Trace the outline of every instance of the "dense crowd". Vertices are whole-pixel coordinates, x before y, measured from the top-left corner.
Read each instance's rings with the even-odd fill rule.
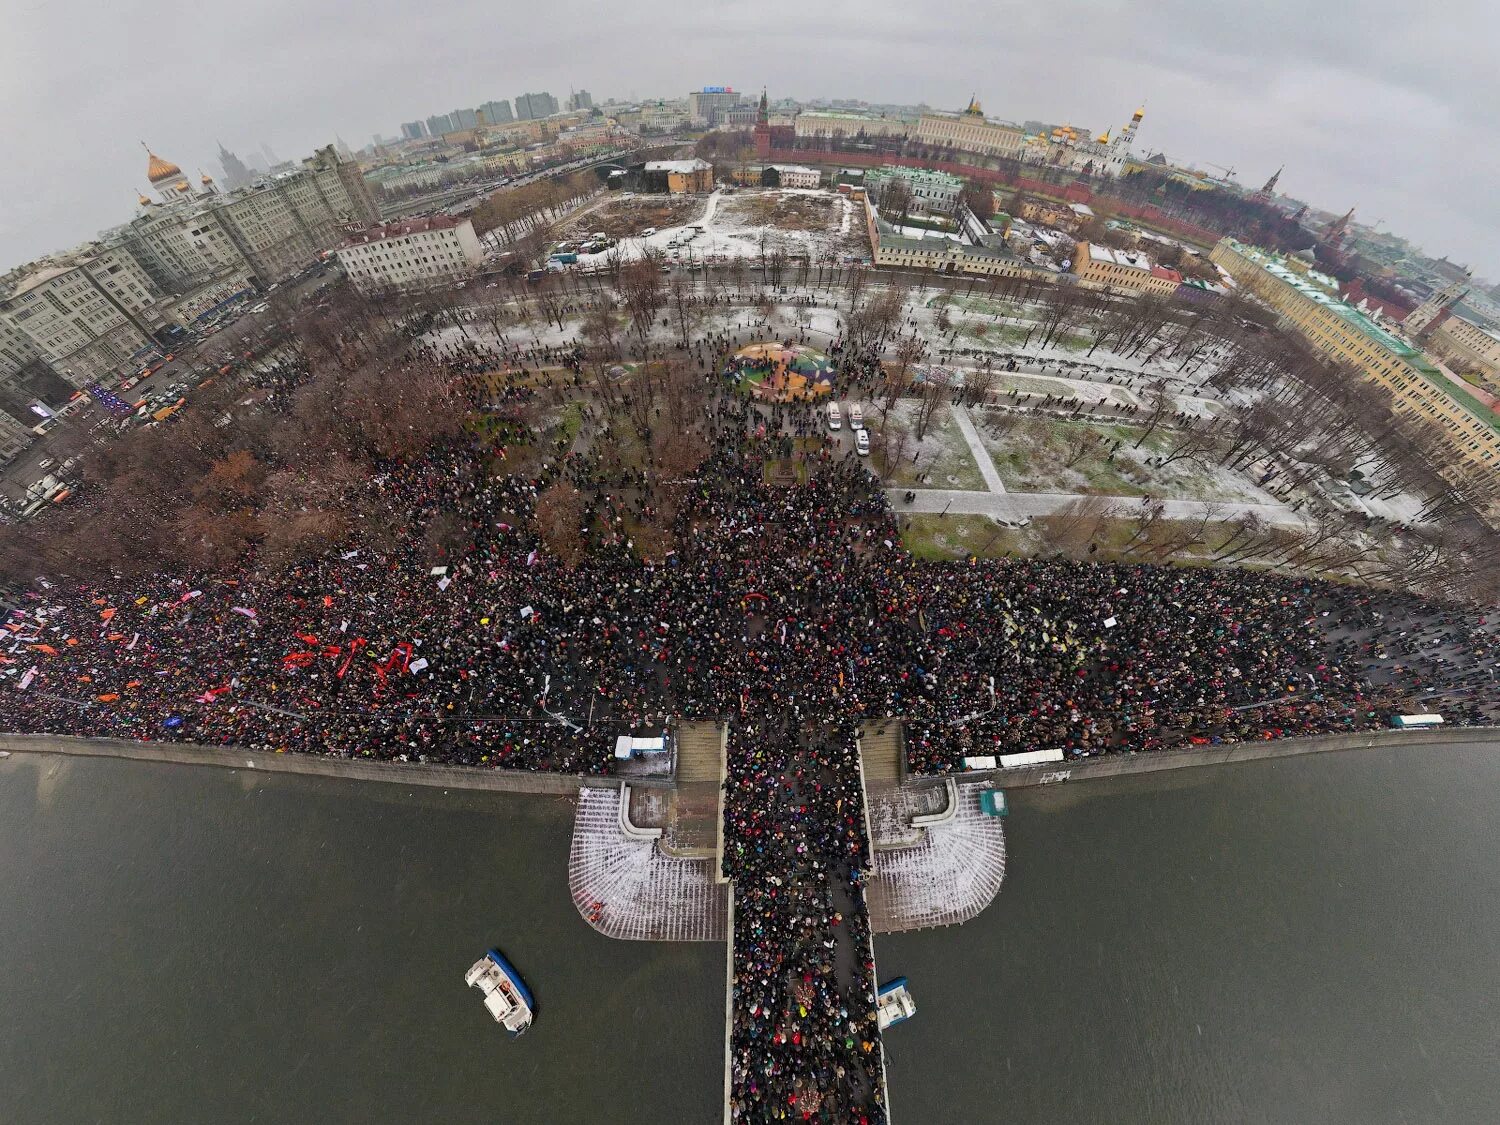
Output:
[[[1060,748],[1066,757],[1377,728],[1395,711],[1440,710],[1451,724],[1497,721],[1500,636],[1491,618],[1406,596],[1238,570],[1003,559],[931,564],[908,556],[884,493],[854,455],[799,440],[821,429],[813,407],[713,395],[702,428],[711,453],[696,473],[658,496],[649,473],[561,442],[513,473],[484,436],[453,437],[413,460],[384,463],[363,494],[364,511],[402,534],[356,537],[288,568],[244,564],[212,575],[173,571],[88,584],[41,580],[6,617],[0,645],[0,713],[8,730],[185,742],[384,759],[601,774],[619,734],[659,732],[673,715],[729,720],[724,866],[736,885],[732,1104],[737,1120],[885,1120],[864,884],[869,856],[853,731],[868,718],[903,718],[909,764],[918,773],[952,772],[969,756]],[[524,383],[488,386],[487,408],[524,408],[583,382],[576,351],[539,347],[508,356]],[[537,499],[559,481],[579,490],[588,549],[572,569],[544,548]],[[830,343],[843,388],[872,388],[880,373],[875,350]],[[642,562],[630,530],[670,510],[671,552]],[[741,340],[728,334],[700,341],[687,355],[714,382]],[[445,356],[457,372],[484,370],[486,360],[457,345]],[[767,483],[772,461],[802,459],[787,488]],[[619,420],[587,403],[578,416],[603,434]],[[563,367],[549,382],[529,380],[531,366]]]
[[[873,1123],[884,1122],[882,1059],[874,1003],[873,954],[864,890],[869,850],[853,726],[805,727],[771,718],[738,721],[731,736],[725,803],[724,873],[735,882],[731,1049],[731,1114],[736,1121],[810,1120]]]
[[[585,563],[569,571],[542,549],[531,512],[539,492],[561,473],[586,486],[598,468],[560,460],[531,479],[496,474],[486,452],[455,441],[412,463],[391,464],[372,482],[367,503],[400,513],[410,532],[393,546],[351,545],[280,572],[245,567],[204,576],[173,573],[92,584],[39,584],[9,616],[0,679],[9,729],[187,741],[371,757],[593,772],[603,770],[615,732],[660,726],[669,715],[744,715],[752,691],[795,717],[823,722],[891,715],[906,718],[911,765],[920,771],[946,772],[967,755],[1060,746],[1070,757],[1183,744],[1374,728],[1423,697],[1443,698],[1450,723],[1493,719],[1496,627],[1462,610],[1354,588],[1237,570],[1001,560],[930,564],[905,555],[884,496],[853,457],[814,454],[805,483],[782,489],[764,483],[765,460],[808,426],[807,407],[760,408],[729,401],[707,422],[714,452],[676,512],[675,552],[654,565],[636,559],[627,534],[606,534],[650,506],[647,483],[615,476],[590,501],[604,533]],[[440,521],[456,532],[457,546],[433,548],[429,531]]]

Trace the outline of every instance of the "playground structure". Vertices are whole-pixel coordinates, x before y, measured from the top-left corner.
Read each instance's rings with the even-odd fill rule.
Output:
[[[771,341],[751,344],[742,348],[731,357],[724,374],[759,400],[772,402],[805,401],[831,394],[833,387],[834,364],[827,354],[808,346]]]

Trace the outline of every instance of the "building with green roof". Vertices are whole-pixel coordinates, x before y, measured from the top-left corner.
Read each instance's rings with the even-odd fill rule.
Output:
[[[1461,460],[1500,470],[1500,418],[1470,393],[1450,382],[1417,348],[1338,297],[1330,279],[1308,269],[1304,263],[1224,237],[1209,256],[1244,289],[1267,303],[1318,352],[1353,367],[1391,393],[1393,410],[1400,415],[1416,415],[1443,429]]]

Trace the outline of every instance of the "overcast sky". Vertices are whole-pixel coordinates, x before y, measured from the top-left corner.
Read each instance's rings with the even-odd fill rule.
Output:
[[[195,177],[199,167],[218,177],[216,139],[243,155],[265,141],[283,159],[301,157],[338,134],[356,148],[412,119],[539,89],[564,99],[572,86],[603,97],[677,96],[709,83],[800,98],[845,97],[959,108],[974,91],[992,117],[1070,121],[1097,130],[1119,127],[1143,100],[1148,110],[1135,150],[1230,166],[1253,188],[1284,162],[1281,189],[1328,210],[1347,209],[1491,277],[1500,276],[1500,224],[1492,198],[1500,176],[1500,70],[1493,61],[1500,5],[1460,0],[1429,9],[1406,1],[1105,0],[997,5],[969,0],[929,7],[878,0],[824,2],[633,0],[629,3],[368,0],[359,5],[321,0],[260,0],[224,5],[161,0],[6,0],[0,32],[0,103],[5,106],[6,159],[0,165],[0,271],[128,219],[147,185],[141,139]]]

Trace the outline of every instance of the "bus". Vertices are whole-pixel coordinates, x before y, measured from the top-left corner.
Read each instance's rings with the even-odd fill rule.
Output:
[[[1428,713],[1424,714],[1398,715],[1393,717],[1391,725],[1397,729],[1425,729],[1437,727],[1444,723],[1444,718],[1439,714]]]
[[[999,761],[1002,768],[1008,768],[1062,762],[1066,757],[1062,749],[1046,749],[1020,753],[1000,755]]]

